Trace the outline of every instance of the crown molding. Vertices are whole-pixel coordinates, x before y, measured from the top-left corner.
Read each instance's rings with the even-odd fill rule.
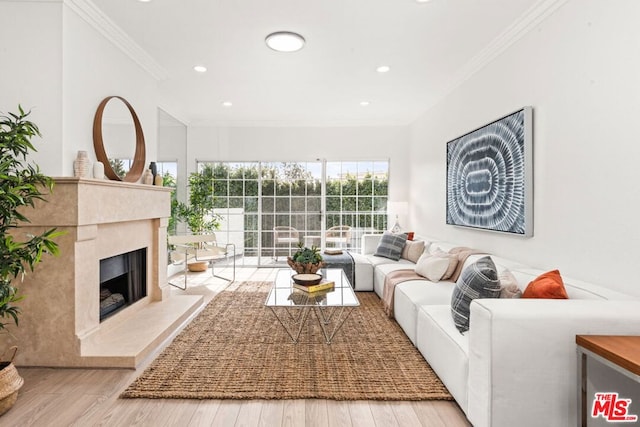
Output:
[[[64,5],[66,5],[86,22],[95,29],[158,81],[164,80],[168,78],[168,72],[159,64],[141,47],[135,42],[118,26],[107,16],[90,0],[63,0]]]
[[[453,76],[440,98],[441,99],[448,95],[474,75],[534,28],[546,19],[569,0],[540,0],[525,12],[520,18],[515,21],[461,68]]]

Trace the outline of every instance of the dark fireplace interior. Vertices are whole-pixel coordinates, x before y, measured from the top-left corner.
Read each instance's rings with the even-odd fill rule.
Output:
[[[137,250],[100,260],[100,321],[102,321],[125,307],[134,303],[147,295],[146,277],[147,269],[147,248],[142,248]]]

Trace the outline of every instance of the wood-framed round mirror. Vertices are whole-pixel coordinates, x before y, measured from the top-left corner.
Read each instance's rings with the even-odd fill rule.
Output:
[[[137,182],[142,174],[145,166],[146,158],[145,140],[140,122],[135,111],[129,102],[121,96],[108,96],[102,100],[97,109],[94,117],[93,132],[94,149],[98,161],[103,162],[105,174],[111,180],[130,182]],[[128,110],[132,118],[135,132],[135,152],[131,166],[124,176],[119,175],[114,169],[105,149],[105,142],[103,136],[103,117],[106,105],[114,98],[122,102]]]

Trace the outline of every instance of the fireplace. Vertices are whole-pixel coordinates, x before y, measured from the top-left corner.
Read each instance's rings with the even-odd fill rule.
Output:
[[[124,308],[134,303],[147,296],[146,270],[147,260],[147,248],[140,249],[117,255],[100,260],[100,291],[99,295],[100,309],[100,322]]]
[[[60,249],[60,257],[45,256],[34,272],[29,272],[20,284],[21,293],[28,296],[19,304],[23,312],[19,328],[8,324],[9,334],[0,335],[0,349],[16,345],[21,347],[15,362],[21,366],[95,367],[135,368],[158,348],[188,320],[202,305],[202,295],[172,294],[167,283],[167,265],[166,228],[170,211],[171,188],[102,180],[64,177],[56,179],[55,191],[46,197],[48,203],[38,202],[29,217],[32,221],[14,232],[38,234],[44,229],[55,228],[65,233],[57,239]],[[125,304],[116,311],[100,313],[100,284],[111,294],[121,294]]]

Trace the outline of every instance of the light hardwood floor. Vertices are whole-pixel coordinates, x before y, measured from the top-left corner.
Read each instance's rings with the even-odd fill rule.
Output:
[[[453,427],[470,425],[455,402],[441,401],[411,402],[303,400],[261,401],[150,399],[118,399],[119,394],[141,373],[153,357],[136,370],[18,368],[25,382],[15,406],[0,419],[0,426],[44,426],[48,427],[67,426],[230,426],[385,426],[442,426]],[[188,293],[202,294],[208,300],[225,287],[226,283],[202,273],[191,277]],[[237,280],[272,280],[276,272],[272,269],[242,268],[238,272]]]

